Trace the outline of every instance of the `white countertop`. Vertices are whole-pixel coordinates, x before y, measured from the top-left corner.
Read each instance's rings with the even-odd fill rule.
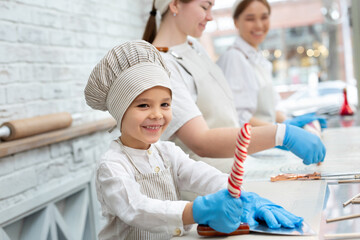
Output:
[[[360,223],[357,228],[354,223],[359,220],[346,220],[351,222],[325,224],[325,218],[360,213],[360,206],[352,206],[347,209],[342,207],[342,202],[360,192],[360,183],[342,185],[338,185],[336,181],[324,181],[320,180],[308,181],[296,181],[270,182],[270,177],[282,173],[313,173],[314,171],[324,173],[355,172],[360,172],[360,127],[351,127],[349,128],[333,128],[327,129],[322,133],[323,141],[327,150],[327,154],[324,162],[319,166],[314,165],[308,166],[303,164],[301,159],[289,152],[276,149],[272,149],[255,154],[250,157],[246,160],[245,167],[244,186],[247,191],[253,191],[264,197],[269,199],[295,214],[303,218],[317,235],[311,236],[294,237],[274,235],[267,235],[255,233],[226,237],[226,239],[243,239],[251,237],[251,239],[323,239],[324,234],[333,233],[344,233],[348,231],[353,232],[360,229]],[[190,232],[180,238],[172,238],[181,240],[196,239],[220,239],[218,238],[200,237],[196,231],[196,225]],[[325,206],[324,203],[325,195],[328,183],[330,183],[327,192]],[[337,196],[341,192],[342,197]],[[340,227],[346,225],[348,228]]]

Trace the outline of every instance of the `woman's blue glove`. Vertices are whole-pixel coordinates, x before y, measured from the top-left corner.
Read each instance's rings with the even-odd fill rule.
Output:
[[[195,199],[193,203],[193,216],[195,223],[207,225],[219,232],[230,233],[236,230],[239,226],[241,222],[242,207],[242,203],[240,198],[233,198],[229,193],[227,189],[219,191],[215,193],[204,196],[200,196]]]
[[[292,125],[303,128],[306,124],[313,122],[314,120],[318,120],[322,129],[327,128],[327,122],[325,118],[315,115],[315,113],[308,113],[294,118],[285,120],[283,123]]]
[[[246,222],[251,226],[255,226],[259,224],[257,220],[265,221],[268,227],[273,229],[282,227],[289,228],[294,228],[299,226],[303,223],[303,218],[297,216],[289,212],[280,206],[273,203],[269,200],[261,197],[255,193],[242,191],[240,199],[242,200],[243,206],[243,213],[241,217],[242,222]]]
[[[286,129],[285,136],[283,142],[283,146],[285,147],[297,156],[302,159],[303,159],[303,163],[307,165],[320,162],[323,162],[326,154],[326,149],[319,137],[301,128],[287,124]]]

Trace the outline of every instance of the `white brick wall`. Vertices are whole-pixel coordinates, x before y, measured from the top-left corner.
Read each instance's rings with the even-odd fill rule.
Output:
[[[65,0],[60,1],[50,0],[24,0],[14,1],[0,0],[0,123],[5,121],[33,116],[37,112],[31,109],[44,109],[37,114],[43,114],[60,111],[68,111],[75,113],[93,114],[83,102],[82,91],[92,68],[110,48],[127,40],[141,38],[148,12],[151,6],[151,0],[116,0],[111,1],[91,0],[79,0],[75,1]],[[57,106],[49,109],[44,102],[51,102],[50,106]],[[74,101],[79,104],[75,107],[68,108]],[[25,108],[21,111],[17,111],[19,107]]]
[[[58,112],[66,111],[72,114],[79,113],[83,116],[76,124],[104,117],[104,114],[97,113],[86,106],[83,95],[83,90],[91,70],[110,48],[127,40],[140,39],[151,7],[151,0],[60,0],[20,0],[14,1],[0,0],[0,125],[7,121]],[[0,159],[0,212],[6,208],[24,199],[34,197],[39,189],[55,187],[57,182],[93,167],[100,154],[106,150],[111,136],[106,132],[102,132],[5,157]]]

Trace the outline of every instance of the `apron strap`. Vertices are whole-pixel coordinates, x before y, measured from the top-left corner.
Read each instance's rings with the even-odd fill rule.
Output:
[[[244,55],[246,59],[249,59],[248,55],[240,48],[237,46],[231,46],[231,48],[233,48],[239,51]]]
[[[134,168],[138,173],[141,173],[141,171],[137,168],[130,155],[126,150],[124,146],[120,140],[119,138],[117,139],[116,140],[116,141],[120,146],[123,151],[127,157],[129,161]]]

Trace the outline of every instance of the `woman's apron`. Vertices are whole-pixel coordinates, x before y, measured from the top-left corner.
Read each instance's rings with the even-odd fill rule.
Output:
[[[257,80],[258,89],[257,96],[257,104],[255,112],[254,111],[253,116],[266,122],[275,123],[276,119],[275,103],[275,97],[271,73],[271,63],[264,59],[260,59],[259,56],[248,56],[240,47],[236,46],[231,46],[240,51],[246,58],[252,66]]]
[[[160,151],[156,148],[160,155],[164,163],[165,169],[156,173],[148,173],[144,174],[139,171],[131,157],[123,146],[120,140],[117,140],[125,154],[126,154],[131,164],[134,168],[135,172],[135,179],[138,184],[139,182],[141,193],[152,199],[167,200],[176,201],[180,199],[180,194],[177,186],[175,182],[173,177],[173,173],[170,162],[164,158]],[[165,233],[154,233],[134,227],[130,226],[130,228],[125,239],[128,240],[168,240],[174,235]]]
[[[176,52],[176,46],[174,50],[170,49],[170,53],[183,68],[193,77],[197,91],[197,101],[196,103],[210,129],[215,128],[219,128],[230,127],[234,128],[239,127],[236,111],[234,106],[232,93],[224,76],[221,69],[217,65],[212,62],[210,58],[199,53],[191,47],[184,51]],[[233,158],[206,158],[198,156],[193,152],[175,136],[174,142],[179,146],[195,160],[199,160],[203,161],[225,173],[229,173],[233,163]]]

